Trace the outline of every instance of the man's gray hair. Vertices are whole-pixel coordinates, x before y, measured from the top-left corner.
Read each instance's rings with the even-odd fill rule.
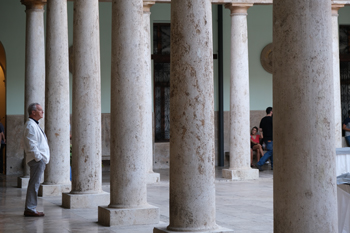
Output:
[[[37,105],[41,105],[38,103],[31,103],[28,107],[27,112],[28,110],[28,113],[29,117],[32,113],[32,111],[36,111],[37,109]]]

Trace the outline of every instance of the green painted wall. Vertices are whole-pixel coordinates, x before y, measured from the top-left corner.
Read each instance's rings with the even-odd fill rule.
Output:
[[[272,16],[272,5],[267,5],[263,6],[261,5],[257,5],[252,7],[248,11],[248,26],[249,60],[250,86],[250,106],[251,110],[265,110],[268,106],[272,106],[272,74],[271,74],[264,70],[260,62],[260,55],[262,50],[267,44],[272,43],[272,25],[273,21]]]
[[[25,36],[26,32],[25,23],[26,19],[25,6],[21,5],[20,1],[15,1],[1,1],[0,8],[0,26],[1,30],[0,35],[0,40],[3,44],[6,53],[7,61],[6,84],[7,104],[7,115],[16,114],[24,114],[24,85],[25,63]]]
[[[338,11],[339,16],[338,17],[338,23],[341,25],[350,25],[350,6],[346,6],[342,8]]]
[[[6,89],[7,87],[7,115],[24,114],[24,85],[25,63],[25,20],[26,22],[25,7],[18,1],[2,1],[0,9],[0,28],[1,26],[0,40],[3,44],[6,52],[7,58]],[[272,106],[272,75],[266,72],[262,67],[260,63],[260,54],[262,49],[268,44],[272,42],[272,6],[266,5],[255,5],[248,10],[249,61],[250,83],[250,96],[251,110],[263,110],[268,106]],[[110,113],[111,45],[111,3],[100,3],[100,40],[101,62],[101,102],[102,113]],[[224,40],[223,44],[224,48],[224,110],[229,111],[230,69],[230,13],[228,9],[223,9],[224,29]],[[170,4],[156,4],[151,9],[151,25],[155,22],[170,22]],[[73,45],[73,3],[68,1],[68,19],[69,45]],[[217,55],[217,6],[213,4],[213,53]],[[345,7],[339,10],[339,24],[350,24],[350,7]],[[214,60],[214,79],[215,101],[215,110],[217,110],[217,64],[217,60]],[[69,80],[72,83],[72,75]],[[72,84],[69,90],[72,90]]]

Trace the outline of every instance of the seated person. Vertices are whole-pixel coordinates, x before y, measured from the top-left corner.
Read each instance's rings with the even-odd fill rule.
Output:
[[[344,120],[342,128],[345,132],[345,138],[347,142],[348,146],[350,146],[350,109],[348,112],[349,117],[348,117]]]
[[[264,155],[263,152],[262,145],[260,143],[260,135],[257,134],[258,130],[258,128],[257,127],[253,127],[251,131],[250,139],[251,141],[251,147],[252,151],[256,151],[257,153],[257,160],[258,162],[263,155]],[[251,166],[253,165],[252,162],[253,158],[252,157],[252,152],[251,155]]]

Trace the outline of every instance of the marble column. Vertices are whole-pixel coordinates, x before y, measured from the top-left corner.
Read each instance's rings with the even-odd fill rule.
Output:
[[[214,128],[214,94],[213,71],[212,20],[211,0],[178,0],[171,2],[171,50],[170,123],[170,223],[168,227],[158,227],[154,229],[154,233],[163,232],[225,232],[230,230],[220,228],[216,223],[215,190],[215,154],[214,149],[215,145]]]
[[[73,91],[72,132],[72,189],[70,193],[63,193],[62,198],[62,206],[66,208],[85,208],[108,204],[109,200],[109,194],[102,191],[102,170],[101,166],[102,162],[101,133],[101,114],[100,59],[99,36],[99,4],[98,0],[75,0],[73,21],[74,29],[73,33],[74,55]]]
[[[231,179],[247,180],[248,179],[259,179],[259,170],[250,168],[250,112],[249,89],[249,70],[248,47],[247,14],[247,9],[253,5],[251,4],[226,4],[225,7],[230,9],[231,13],[231,73],[230,96],[230,164],[230,168],[221,170],[224,178]]]
[[[143,34],[144,42],[143,40],[144,60],[144,75],[146,75],[145,84],[145,112],[145,118],[146,122],[148,122],[146,125],[146,134],[147,132],[146,139],[147,141],[145,151],[146,149],[146,162],[148,167],[147,170],[147,183],[155,183],[160,181],[160,174],[153,171],[153,142],[152,109],[152,99],[153,101],[152,86],[151,51],[151,37],[150,30],[151,32],[150,17],[151,14],[150,9],[156,2],[143,2],[143,30],[144,36]]]
[[[119,225],[155,224],[159,222],[159,208],[147,204],[147,175],[149,167],[147,163],[147,158],[151,149],[151,132],[148,125],[152,123],[150,115],[149,102],[150,100],[147,95],[149,84],[149,76],[145,74],[145,61],[143,45],[145,41],[143,27],[143,0],[120,0],[112,2],[112,49],[111,94],[111,139],[110,146],[111,150],[110,171],[110,183],[111,187],[110,198],[110,204],[107,206],[99,206],[98,213],[98,223],[108,226]]]
[[[40,104],[43,108],[45,113],[45,64],[44,19],[44,5],[46,4],[46,0],[22,0],[21,3],[26,6],[26,39],[25,62],[25,89],[24,122],[27,121],[28,117],[27,109],[30,104],[35,102]],[[24,162],[24,177],[18,177],[17,186],[21,188],[27,188],[29,179],[29,166]],[[44,131],[45,125],[45,114],[44,118],[39,121],[41,127]],[[24,152],[24,160],[26,156]]]
[[[45,124],[46,134],[50,147],[50,161],[45,170],[45,182],[39,187],[39,196],[55,196],[60,195],[64,192],[69,192],[71,188],[70,175],[70,131],[69,127],[70,123],[69,88],[68,39],[67,12],[67,2],[62,0],[49,0],[47,4],[46,37],[46,119]]]
[[[339,51],[339,39],[338,10],[345,5],[337,4],[332,4],[332,37],[333,59],[333,71],[334,93],[334,108],[335,120],[334,118],[335,124],[335,148],[342,148],[342,120],[341,101],[341,97],[340,74]]]
[[[333,78],[332,47],[332,37],[331,0],[274,0],[273,9],[273,63],[274,69],[273,73],[274,155],[274,232],[293,233],[297,232],[310,233],[321,233],[338,232],[337,209],[337,195],[335,150],[334,143],[334,83]]]

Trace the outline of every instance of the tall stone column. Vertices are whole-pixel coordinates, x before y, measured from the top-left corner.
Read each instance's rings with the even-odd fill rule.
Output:
[[[151,33],[150,16],[151,14],[150,9],[156,2],[143,2],[143,39],[144,61],[144,75],[146,75],[145,84],[145,116],[147,119],[145,118],[146,122],[149,122],[146,125],[146,139],[147,141],[145,150],[147,151],[146,156],[146,162],[148,167],[147,170],[147,183],[155,183],[160,181],[160,174],[153,171],[153,143],[152,110],[152,80],[151,57]]]
[[[75,0],[73,21],[74,29],[73,35],[74,53],[73,95],[72,128],[72,189],[70,193],[64,193],[62,196],[62,206],[66,208],[83,208],[101,205],[108,204],[109,200],[109,194],[102,191],[102,173],[101,169],[102,159],[101,136],[101,115],[100,70],[99,26],[99,5],[98,0]]]
[[[243,180],[250,179],[259,179],[259,170],[250,168],[250,112],[249,89],[249,70],[248,47],[247,14],[247,9],[253,5],[251,4],[226,4],[225,7],[230,9],[231,13],[231,73],[230,96],[230,165],[230,169],[223,169],[222,172],[223,177],[229,179],[239,179]]]
[[[110,184],[111,182],[110,203],[108,206],[100,206],[98,210],[98,223],[108,226],[117,225],[154,224],[159,222],[159,208],[147,204],[147,175],[149,167],[147,163],[147,158],[151,149],[151,131],[149,132],[150,117],[149,100],[147,95],[149,84],[149,76],[145,74],[144,63],[145,59],[143,46],[145,41],[143,27],[143,0],[121,0],[112,2],[112,49],[111,94],[111,158],[110,165],[111,174]]]
[[[228,229],[220,229],[216,223],[215,190],[215,155],[214,148],[215,144],[214,129],[214,100],[212,34],[211,0],[178,0],[171,2],[171,47],[170,126],[170,223],[168,227],[155,228],[153,232],[223,232]]]
[[[46,4],[46,0],[22,0],[21,3],[26,6],[26,40],[25,63],[25,92],[24,121],[27,121],[28,117],[27,109],[30,104],[35,102],[40,104],[43,108],[45,113],[45,58],[44,23],[44,5]],[[17,185],[21,188],[27,188],[29,179],[29,166],[25,163],[26,159],[26,156],[24,152],[24,177],[18,177]],[[40,126],[44,131],[45,122],[45,117],[40,120]]]
[[[334,97],[332,64],[332,36],[331,1],[327,0],[274,0],[273,9],[273,61],[274,69],[273,74],[274,132],[274,232],[293,233],[297,232],[310,233],[316,232],[321,233],[338,232],[336,180],[336,170],[334,140]]]
[[[342,148],[342,121],[341,100],[341,96],[340,89],[341,91],[340,80],[340,74],[339,51],[339,39],[338,10],[345,6],[338,4],[332,4],[332,37],[333,59],[333,70],[334,92],[334,98],[335,132],[335,148]]]
[[[55,196],[60,195],[64,192],[69,192],[71,188],[70,175],[70,138],[69,140],[70,131],[69,127],[70,123],[69,88],[68,40],[67,11],[67,2],[60,0],[49,0],[47,4],[46,39],[46,122],[46,134],[50,147],[50,163],[46,166],[45,173],[45,182],[39,187],[39,196]]]

